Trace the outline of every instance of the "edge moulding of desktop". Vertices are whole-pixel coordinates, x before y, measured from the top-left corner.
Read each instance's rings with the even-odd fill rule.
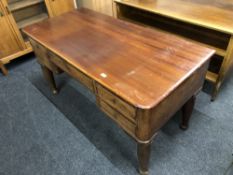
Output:
[[[21,31],[21,29],[27,26],[44,20],[48,18],[54,17],[77,8],[76,0],[1,0],[0,3],[0,39],[0,69],[5,76],[7,74],[7,70],[4,65],[17,58],[21,56],[29,53],[33,51],[33,50],[28,39]]]
[[[205,79],[213,84],[213,90],[211,96],[212,101],[215,99],[220,90],[221,85],[228,76],[232,75],[233,65],[233,21],[232,23],[233,15],[233,2],[227,1],[215,1],[211,2],[208,0],[199,1],[195,0],[184,1],[184,0],[172,0],[172,4],[170,0],[147,0],[143,1],[133,0],[114,0],[114,16],[117,18],[139,24],[144,26],[158,29],[170,33],[174,34],[196,43],[216,50],[216,53],[211,60],[210,66]]]

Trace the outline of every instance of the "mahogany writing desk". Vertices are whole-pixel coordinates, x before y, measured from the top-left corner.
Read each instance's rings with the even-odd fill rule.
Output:
[[[186,129],[192,110],[194,104],[195,94],[201,89],[207,69],[210,57],[214,54],[213,50],[186,41],[174,36],[142,27],[122,21],[85,9],[80,9],[25,28],[24,32],[29,36],[34,49],[42,68],[45,77],[48,81],[53,93],[57,93],[55,82],[53,77],[53,73],[64,71],[79,81],[95,94],[97,103],[100,109],[116,122],[119,126],[137,141],[138,145],[138,151],[139,165],[141,174],[146,174],[148,171],[148,166],[150,151],[150,145],[153,138],[159,130],[172,116],[176,112],[181,108],[183,109],[183,116],[181,124],[181,128]]]
[[[115,16],[118,18],[138,23],[168,32],[177,35],[181,36],[191,41],[214,49],[216,53],[212,59],[209,70],[205,79],[213,84],[213,90],[211,98],[213,100],[215,99],[224,80],[230,75],[232,75],[233,65],[233,1],[229,0],[114,0],[116,4],[116,12]]]

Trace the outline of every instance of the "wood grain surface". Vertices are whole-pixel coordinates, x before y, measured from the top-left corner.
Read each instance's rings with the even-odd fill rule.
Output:
[[[33,39],[41,44],[87,75],[100,84],[129,103],[136,107],[147,109],[152,108],[160,102],[187,79],[214,54],[214,50],[209,49],[187,41],[175,36],[150,29],[145,28],[109,17],[86,9],[81,9],[77,11],[73,11],[46,21],[35,24],[24,29],[24,32]]]
[[[220,31],[224,33],[233,34],[233,25],[232,21],[233,17],[233,1],[229,0],[171,0],[115,0],[115,2],[126,4],[130,6],[143,8],[145,10],[165,16],[183,21],[208,28]]]

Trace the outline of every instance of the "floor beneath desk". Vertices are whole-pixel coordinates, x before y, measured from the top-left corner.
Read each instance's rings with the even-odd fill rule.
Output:
[[[33,55],[19,59],[8,65],[9,71],[9,77],[0,76],[0,162],[0,175],[31,175],[40,174],[47,175],[58,174],[71,175],[106,174],[133,175],[137,174],[136,167],[137,167],[136,146],[135,142],[132,140],[98,109],[95,104],[95,98],[78,83],[65,75],[57,76],[58,87],[61,88],[59,95],[53,96],[50,92],[43,78],[39,67]],[[210,91],[207,83],[205,87],[205,92],[201,92],[198,96],[197,101],[191,122],[189,130],[183,132],[178,127],[179,113],[163,128],[153,143],[152,148],[150,167],[150,175],[225,175],[232,164],[233,160],[233,75],[223,86],[219,95],[215,102],[210,102],[210,97],[206,92]]]

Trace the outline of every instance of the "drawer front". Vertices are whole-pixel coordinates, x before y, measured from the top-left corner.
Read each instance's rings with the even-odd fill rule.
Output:
[[[136,112],[136,108],[126,102],[112,93],[111,92],[100,85],[97,85],[98,96],[108,104],[112,107],[117,110],[129,119],[130,121],[135,122]]]
[[[99,103],[100,109],[104,112],[117,123],[121,127],[129,134],[134,137],[135,137],[135,133],[136,125],[130,121],[124,116],[122,114],[115,110],[109,105],[102,100],[100,100]]]
[[[60,57],[49,51],[49,58],[50,60],[64,71],[76,79],[81,83],[87,87],[92,91],[94,91],[93,84],[93,83],[92,79],[87,76],[77,69],[73,67],[74,66],[68,64],[62,59]]]
[[[37,57],[38,62],[43,65],[44,65],[50,69],[52,71],[56,73],[59,73],[60,71],[60,70],[55,64],[50,61],[49,62],[48,56],[49,58],[48,53],[46,48],[45,48],[41,45],[34,41],[35,40],[30,39],[30,41],[33,47],[33,49]]]
[[[77,79],[83,84],[87,87],[93,92],[94,92],[93,80],[78,70],[72,66],[69,66],[69,71],[70,75],[71,75],[75,78]]]

